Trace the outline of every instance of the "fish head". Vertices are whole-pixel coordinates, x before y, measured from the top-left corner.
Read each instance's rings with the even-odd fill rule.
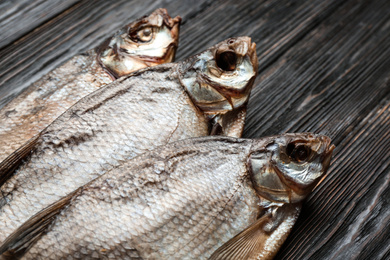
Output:
[[[177,47],[178,47],[179,31],[181,20],[179,16],[171,18],[166,9],[161,8],[156,10],[148,16],[145,16],[129,24],[120,30],[112,37],[107,40],[99,49],[97,59],[102,66],[112,77],[117,78],[126,75],[143,68],[153,66],[164,63],[173,62]]]
[[[332,153],[335,146],[331,144],[331,139],[327,136],[308,133],[300,134],[288,134],[272,137],[268,141],[257,148],[251,153],[248,164],[251,179],[257,193],[262,197],[275,202],[286,203],[295,203],[303,200],[314,188],[325,175],[329,166]]]
[[[258,65],[258,61],[256,53],[256,44],[251,42],[251,38],[247,37],[239,37],[235,38],[231,38],[221,42],[205,51],[182,62],[182,66],[179,69],[179,76],[182,84],[188,93],[194,104],[207,115],[225,114],[238,108],[244,105],[247,101],[257,73]]]

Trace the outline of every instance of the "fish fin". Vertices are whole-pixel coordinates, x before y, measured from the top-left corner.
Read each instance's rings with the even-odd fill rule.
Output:
[[[224,244],[213,253],[209,259],[212,260],[222,259],[226,260],[231,259],[272,259],[290,232],[299,214],[300,209],[300,205],[291,205],[287,204],[280,207],[276,207],[273,212],[269,212],[261,217],[254,223],[234,237]]]
[[[222,127],[219,123],[215,123],[214,124],[213,123],[211,127],[210,134],[208,134],[212,136],[216,135],[220,135],[222,132]]]
[[[0,163],[0,188],[15,170],[21,163],[23,159],[27,157],[34,148],[40,136],[40,133],[29,140]]]
[[[16,259],[22,256],[34,242],[36,242],[57,215],[69,204],[73,197],[82,192],[82,188],[79,189],[64,197],[36,214],[29,219],[22,225],[10,235],[7,238],[0,246],[0,259]]]
[[[223,135],[227,136],[240,138],[242,135],[244,128],[245,121],[247,109],[245,104],[244,106],[229,112],[222,116],[222,129]]]
[[[215,116],[209,119],[210,121],[209,135],[218,135],[234,137],[240,138],[243,132],[246,115],[246,105],[232,111],[230,111],[225,114]]]

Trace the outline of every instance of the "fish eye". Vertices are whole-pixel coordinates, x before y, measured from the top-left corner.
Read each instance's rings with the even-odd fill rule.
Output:
[[[286,148],[286,153],[290,158],[292,160],[299,163],[307,161],[310,155],[310,148],[305,145],[296,145],[293,143],[289,143]]]
[[[129,37],[135,42],[149,42],[153,37],[153,29],[150,27],[144,27],[140,29],[133,31],[129,33]]]
[[[301,146],[296,147],[295,152],[295,158],[298,162],[305,161],[308,159],[309,153],[307,147],[303,145],[299,145]]]
[[[216,55],[216,63],[219,68],[225,71],[232,71],[236,69],[237,57],[237,55],[232,51],[226,51]]]

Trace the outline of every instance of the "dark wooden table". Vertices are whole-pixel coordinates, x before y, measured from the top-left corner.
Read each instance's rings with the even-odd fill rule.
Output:
[[[5,0],[0,3],[0,107],[34,81],[74,55],[97,45],[114,31],[130,21],[159,7],[166,7],[171,15],[181,15],[183,19],[177,60],[181,60],[231,36],[249,35],[256,42],[260,65],[259,72],[252,94],[244,137],[253,138],[280,133],[310,131],[329,135],[337,147],[328,176],[305,202],[303,210],[294,229],[276,258],[285,259],[390,259],[390,19],[390,0],[329,0],[209,1],[205,0],[189,1],[154,1],[150,0],[96,1],[63,0],[59,1],[25,0]]]

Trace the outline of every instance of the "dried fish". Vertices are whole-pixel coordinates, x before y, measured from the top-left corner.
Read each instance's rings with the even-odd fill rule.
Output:
[[[177,140],[208,135],[213,128],[209,124],[220,124],[222,135],[241,135],[245,117],[245,106],[257,72],[257,60],[255,44],[247,37],[240,37],[224,41],[199,54],[179,63],[163,64],[138,71],[127,77],[123,77],[82,99],[58,118],[39,135],[31,140],[0,164],[0,183],[3,183],[0,189],[0,242],[34,214],[83,185],[123,162],[155,147]],[[234,69],[225,70],[226,65],[232,61],[220,60],[224,52],[236,55]],[[213,98],[205,99],[204,91],[210,94]]]
[[[151,14],[131,23],[120,30],[100,47],[74,57],[42,78],[32,85],[19,96],[6,105],[0,112],[0,162],[22,145],[45,128],[56,118],[84,96],[113,81],[113,79],[143,68],[173,61],[178,43],[179,29],[181,17],[171,18],[165,9],[158,9]]]
[[[301,201],[306,197],[324,176],[328,168],[333,148],[328,137],[309,133],[297,134],[287,134],[254,140],[223,137],[196,138],[184,140],[161,147],[128,161],[47,208],[29,220],[0,247],[0,253],[7,251],[3,256],[13,257],[20,256],[27,250],[22,259],[87,259],[92,258],[109,259],[208,259],[271,259],[286,238],[299,214]],[[47,231],[43,231],[53,217],[53,223]],[[34,244],[31,237],[38,237]]]

